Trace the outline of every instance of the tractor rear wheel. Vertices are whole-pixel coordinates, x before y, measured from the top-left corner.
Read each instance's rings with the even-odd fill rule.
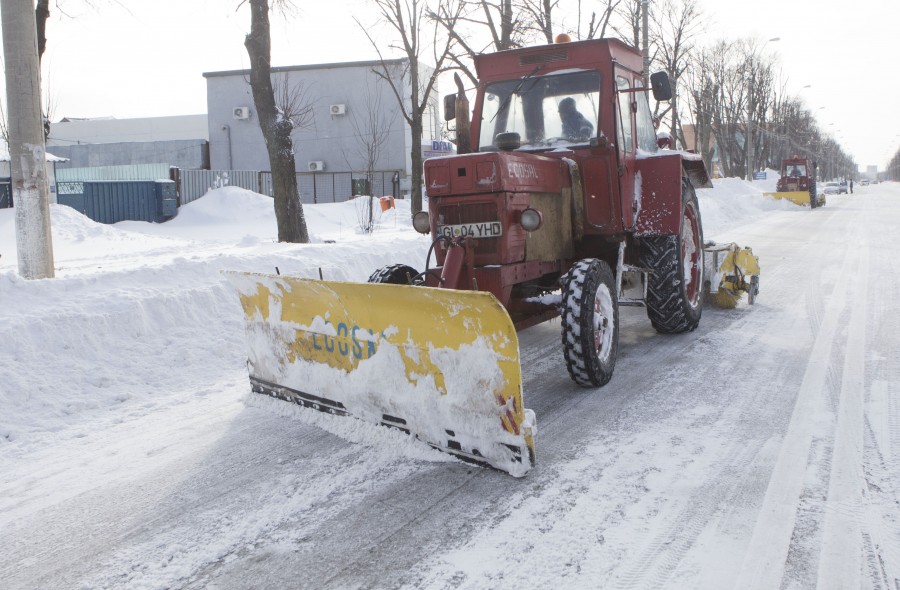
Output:
[[[570,376],[577,384],[587,387],[598,387],[604,385],[611,379],[616,361],[619,329],[618,320],[618,303],[613,275],[608,263],[598,259],[585,259],[576,263],[561,279],[562,289],[561,317],[563,353]]]
[[[369,283],[399,284],[403,285],[414,284],[419,284],[415,280],[419,273],[413,268],[407,265],[399,264],[395,264],[382,267],[374,272],[368,279]]]
[[[662,333],[680,333],[694,330],[699,323],[702,310],[704,273],[703,269],[702,230],[699,207],[695,191],[690,183],[682,179],[682,220],[679,235],[646,237],[641,240],[640,265],[651,270],[648,276],[647,295],[645,300],[648,317],[656,331]]]

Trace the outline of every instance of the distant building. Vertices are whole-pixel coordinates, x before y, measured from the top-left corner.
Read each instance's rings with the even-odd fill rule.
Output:
[[[185,169],[205,169],[209,167],[207,115],[182,115],[161,117],[117,119],[109,117],[84,119],[66,118],[52,124],[46,145],[56,154],[68,159],[67,163],[58,166],[72,168],[161,163]]]
[[[379,61],[356,62],[280,67],[271,68],[277,95],[285,88],[297,92],[302,104],[309,107],[309,117],[304,126],[296,130],[292,136],[297,172],[361,172],[371,168],[380,171],[400,171],[400,191],[408,192],[411,161],[412,135],[392,88],[373,71],[382,68]],[[206,72],[211,169],[269,170],[270,166],[249,83],[250,70]],[[442,139],[436,88],[429,99],[423,122],[422,153],[449,153],[448,145],[432,143]],[[408,103],[410,92],[408,75],[409,59],[386,60],[388,69],[403,89],[401,94]],[[373,143],[372,134],[373,127],[381,128],[377,135],[383,139],[374,163],[370,166],[366,155],[368,146]],[[419,79],[429,78],[434,68],[422,66]]]

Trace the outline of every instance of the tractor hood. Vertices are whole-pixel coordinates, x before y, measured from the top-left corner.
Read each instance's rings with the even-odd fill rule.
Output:
[[[570,185],[568,167],[559,159],[540,155],[515,152],[486,152],[427,159],[424,164],[426,193],[430,197],[500,192],[546,192],[559,193],[561,189]]]

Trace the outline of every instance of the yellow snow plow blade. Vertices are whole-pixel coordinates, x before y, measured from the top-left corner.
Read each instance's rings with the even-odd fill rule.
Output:
[[[807,191],[784,191],[782,192],[769,192],[763,193],[767,196],[770,196],[776,199],[786,199],[800,206],[810,207],[810,193]]]
[[[230,272],[226,274],[239,291],[249,343],[249,369],[253,390],[325,412],[350,416],[400,429],[438,448],[467,460],[489,465],[518,477],[524,475],[533,465],[533,413],[524,408],[517,335],[506,310],[490,293],[437,289],[417,286],[331,282],[283,276]]]
[[[748,293],[748,304],[754,304],[759,291],[759,278],[760,270],[758,258],[754,255],[749,247],[742,248],[735,243],[721,244],[710,242],[704,245],[704,260],[706,275],[709,279],[710,293],[714,302],[721,307],[734,309],[744,293]]]

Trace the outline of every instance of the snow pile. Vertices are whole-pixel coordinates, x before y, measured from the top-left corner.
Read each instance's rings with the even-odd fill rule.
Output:
[[[221,275],[223,270],[275,272],[345,281],[365,281],[373,270],[396,261],[421,267],[430,241],[411,229],[409,201],[396,201],[396,209],[383,213],[373,235],[361,234],[350,221],[356,219],[356,202],[304,207],[310,231],[321,243],[304,245],[277,243],[272,200],[237,188],[222,188],[182,208],[179,216],[164,224],[128,221],[112,225],[98,224],[65,205],[51,205],[56,279],[25,281],[16,271],[15,210],[0,210],[0,328],[5,338],[0,354],[0,450],[10,441],[25,447],[63,430],[84,428],[85,420],[121,421],[124,416],[147,413],[183,403],[187,397],[210,394],[207,384],[220,382],[224,374],[246,379],[246,344],[237,294]]]
[[[697,190],[705,239],[725,242],[729,241],[728,232],[740,226],[751,222],[774,211],[803,211],[798,206],[786,200],[779,200],[762,194],[765,192],[774,192],[774,187],[769,191],[768,182],[777,182],[777,175],[770,170],[769,178],[774,176],[775,180],[754,181],[752,184],[737,178],[713,179],[714,188]]]
[[[181,208],[177,218],[162,224],[129,221],[111,225],[98,224],[65,206],[51,206],[56,279],[25,281],[17,273],[14,210],[0,210],[0,329],[5,338],[0,353],[0,454],[52,441],[180,405],[190,398],[220,395],[210,384],[245,381],[247,347],[237,295],[220,271],[233,270],[287,274],[343,281],[365,281],[372,271],[387,264],[402,263],[422,270],[430,240],[411,229],[409,201],[396,200],[396,209],[378,213],[375,231],[369,235],[358,230],[358,199],[344,203],[305,205],[304,211],[313,243],[304,245],[278,243],[272,199],[237,188],[225,186]],[[790,204],[763,197],[760,190],[737,179],[715,180],[715,188],[698,191],[706,238],[727,239],[728,230],[776,210],[804,211]]]

